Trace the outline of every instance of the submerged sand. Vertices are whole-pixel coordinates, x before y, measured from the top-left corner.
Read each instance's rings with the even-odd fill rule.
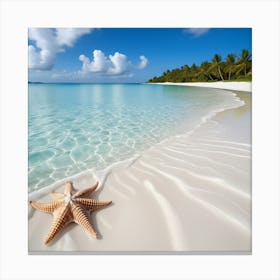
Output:
[[[251,252],[251,246],[251,97],[251,93],[239,92],[238,97],[245,101],[245,105],[218,113],[190,133],[174,137],[154,146],[130,162],[112,169],[96,176],[91,170],[73,179],[74,185],[77,189],[89,187],[98,179],[101,183],[97,191],[92,197],[99,200],[113,200],[113,205],[91,214],[91,220],[100,237],[97,241],[79,226],[73,223],[67,226],[50,245],[45,246],[43,241],[48,231],[52,221],[52,215],[29,209],[29,252],[59,251],[86,252],[191,252]],[[51,201],[51,197],[42,191],[30,195],[30,199],[37,199],[41,201]],[[52,188],[63,193],[63,181]]]

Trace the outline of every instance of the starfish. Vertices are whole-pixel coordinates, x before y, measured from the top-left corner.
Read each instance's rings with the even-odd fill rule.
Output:
[[[112,201],[103,202],[88,198],[91,193],[97,188],[98,182],[93,186],[89,188],[82,190],[78,191],[74,193],[73,186],[72,182],[66,182],[64,193],[58,193],[52,192],[51,195],[54,199],[54,201],[50,203],[39,203],[35,201],[30,201],[30,204],[36,209],[48,213],[52,213],[54,217],[53,222],[47,235],[44,241],[45,244],[47,244],[53,240],[57,233],[69,223],[74,222],[81,226],[96,238],[97,238],[97,233],[94,229],[89,220],[89,214],[90,212],[111,204]]]

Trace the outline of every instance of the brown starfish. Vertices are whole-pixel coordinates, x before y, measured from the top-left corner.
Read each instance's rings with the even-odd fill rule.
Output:
[[[50,203],[39,203],[34,201],[30,201],[30,204],[36,209],[45,212],[54,214],[54,219],[48,234],[44,242],[46,244],[53,240],[56,234],[70,222],[74,222],[80,225],[95,237],[97,238],[97,234],[91,224],[89,220],[89,213],[102,207],[109,205],[112,201],[103,202],[88,198],[91,193],[97,188],[98,182],[93,186],[89,188],[82,190],[78,191],[74,193],[72,182],[67,182],[65,188],[64,193],[56,193],[54,192],[50,195],[56,200]]]

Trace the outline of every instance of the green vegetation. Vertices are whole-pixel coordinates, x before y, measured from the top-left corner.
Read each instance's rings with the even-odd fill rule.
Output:
[[[198,67],[196,64],[189,65],[185,65],[180,68],[165,71],[161,76],[152,78],[147,82],[154,82],[152,83],[163,82],[200,82],[223,81],[252,81],[252,64],[251,55],[247,49],[243,49],[241,54],[238,57],[234,54],[228,54],[224,62],[219,54],[215,54],[210,62],[206,61],[202,62]]]

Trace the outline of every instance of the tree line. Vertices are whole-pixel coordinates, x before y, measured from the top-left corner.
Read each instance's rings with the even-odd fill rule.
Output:
[[[252,81],[252,56],[247,49],[243,49],[240,55],[236,55],[231,53],[227,55],[226,59],[222,60],[221,56],[218,54],[214,55],[211,61],[205,61],[198,65],[194,63],[190,66],[189,65],[185,65],[180,68],[165,71],[161,76],[155,76],[147,82],[155,82],[153,83],[162,82],[200,82],[223,81]]]

